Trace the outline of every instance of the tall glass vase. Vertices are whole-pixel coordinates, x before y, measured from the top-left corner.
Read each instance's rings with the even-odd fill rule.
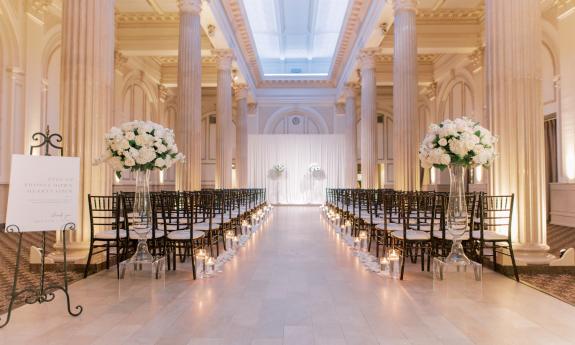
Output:
[[[151,263],[154,259],[150,253],[147,244],[147,239],[148,235],[152,230],[152,211],[149,187],[150,171],[146,170],[147,171],[136,171],[136,182],[135,197],[133,206],[133,210],[131,214],[131,226],[138,237],[138,243],[136,251],[130,260],[131,262],[138,263]]]
[[[454,264],[464,266],[470,264],[470,259],[465,255],[462,243],[462,238],[468,230],[468,218],[465,188],[465,183],[464,183],[466,167],[461,165],[449,165],[450,179],[450,189],[447,213],[447,230],[452,237],[452,246],[451,251],[445,261],[450,264]]]

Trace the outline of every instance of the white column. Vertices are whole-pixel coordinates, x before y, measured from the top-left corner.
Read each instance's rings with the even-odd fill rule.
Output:
[[[417,66],[416,9],[417,0],[394,0],[394,47],[393,70],[393,112],[394,154],[393,158],[394,170],[394,187],[398,190],[414,190],[419,189],[419,174],[420,166],[417,153],[421,138],[417,137],[417,99],[418,95]]]
[[[237,102],[236,133],[236,174],[237,186],[240,188],[247,188],[247,170],[247,160],[248,156],[247,147],[248,132],[247,121],[247,116],[248,110],[247,101],[248,89],[246,84],[239,84],[235,89],[235,95]]]
[[[227,49],[214,50],[214,54],[217,58],[217,94],[216,117],[216,160],[215,183],[215,188],[232,188],[232,143],[231,139],[232,109],[232,87],[231,66],[233,59],[233,54],[231,50]]]
[[[359,57],[361,72],[361,122],[360,126],[361,144],[361,164],[362,188],[378,188],[377,149],[377,122],[376,99],[375,55],[380,51],[376,48],[368,48],[361,51]]]
[[[345,104],[345,118],[346,116],[344,134],[346,143],[345,148],[346,148],[345,157],[345,179],[347,188],[355,188],[357,185],[357,129],[356,106],[356,100],[358,88],[358,85],[354,83],[347,83],[344,90]]]
[[[63,0],[62,29],[60,125],[65,155],[80,157],[81,165],[80,205],[81,221],[78,231],[72,233],[68,247],[72,250],[86,249],[90,239],[90,225],[87,198],[87,194],[100,195],[112,195],[112,171],[104,165],[93,166],[93,161],[102,154],[104,146],[104,135],[110,128],[113,114],[114,56],[115,33],[114,16],[114,0]]]
[[[201,146],[202,142],[201,123],[201,29],[200,22],[201,0],[178,0],[180,14],[179,31],[178,64],[178,108],[176,122],[176,140],[180,151],[186,155],[185,163],[176,165],[176,189],[182,191],[201,190]]]
[[[544,151],[543,112],[541,92],[541,14],[538,0],[487,0],[485,9],[486,17],[486,64],[487,106],[492,130],[500,139],[496,147],[499,154],[491,169],[490,192],[495,195],[515,194],[515,204],[512,237],[520,245],[514,246],[518,259],[528,263],[538,263],[548,261],[546,238],[545,166]]]

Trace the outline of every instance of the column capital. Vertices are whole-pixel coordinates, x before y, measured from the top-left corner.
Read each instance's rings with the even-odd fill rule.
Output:
[[[418,1],[416,0],[393,0],[393,5],[394,11],[411,11],[416,12],[417,10],[417,5]]]
[[[234,86],[234,92],[236,100],[247,99],[249,89],[247,85],[248,84],[241,83]]]
[[[201,0],[178,0],[178,6],[181,13],[190,13],[199,15],[201,11]]]
[[[374,69],[375,67],[375,57],[380,53],[380,49],[378,48],[365,48],[360,51],[358,58],[360,65],[361,70],[370,69]]]
[[[230,49],[215,49],[211,51],[214,57],[215,55],[217,62],[217,66],[218,70],[229,70],[231,69],[231,65],[234,59],[234,55],[232,50]]]
[[[359,89],[359,84],[355,82],[349,82],[345,84],[343,91],[343,95],[346,99],[349,98],[353,98],[357,97]]]

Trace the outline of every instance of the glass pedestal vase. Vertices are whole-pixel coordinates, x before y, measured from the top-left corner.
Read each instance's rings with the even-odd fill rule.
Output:
[[[136,185],[134,199],[133,209],[130,215],[131,229],[138,235],[138,242],[136,251],[129,261],[131,263],[152,263],[156,260],[149,251],[147,244],[147,239],[148,235],[152,230],[152,211],[149,187],[150,171],[146,170],[147,171],[136,171]]]
[[[447,230],[452,238],[452,246],[449,254],[445,259],[446,264],[460,266],[466,266],[471,264],[471,261],[465,254],[462,243],[462,238],[468,230],[468,218],[466,198],[465,187],[465,173],[466,167],[462,165],[449,165],[450,181],[450,188],[447,212]]]

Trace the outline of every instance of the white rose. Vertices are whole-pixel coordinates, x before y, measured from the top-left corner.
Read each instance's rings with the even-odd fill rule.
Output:
[[[130,141],[135,139],[135,135],[133,131],[129,131],[125,133],[124,137],[128,140]]]
[[[166,165],[165,160],[161,158],[157,158],[155,161],[155,166],[161,169],[162,167],[163,169]]]
[[[462,158],[467,154],[469,150],[465,142],[461,140],[455,139],[450,139],[449,142],[449,149],[455,154],[461,158]]]
[[[447,140],[445,138],[441,138],[438,142],[439,145],[442,146],[446,146],[447,144]]]
[[[114,171],[120,171],[124,169],[123,163],[119,157],[112,157],[108,162]]]
[[[124,160],[124,162],[125,166],[129,167],[133,167],[135,164],[136,163],[134,159],[130,157],[129,157]]]
[[[445,165],[449,165],[451,161],[451,159],[449,155],[448,154],[444,154],[440,156],[440,164]]]
[[[123,139],[118,143],[118,148],[121,150],[126,150],[130,148],[130,145],[128,141],[129,140]]]

